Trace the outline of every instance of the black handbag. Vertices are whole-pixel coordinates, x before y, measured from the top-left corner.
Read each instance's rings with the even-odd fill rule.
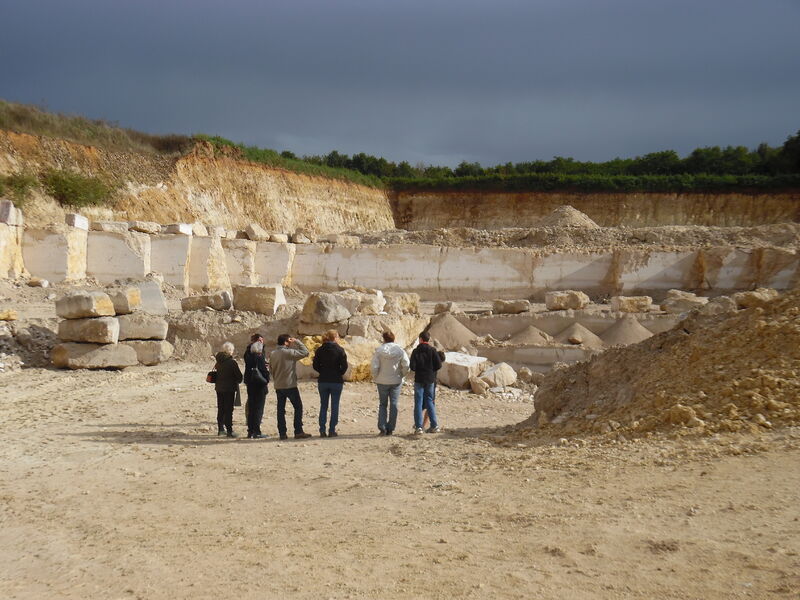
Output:
[[[237,385],[234,398],[234,406],[239,407],[241,407],[242,403],[241,402],[241,398],[240,391],[238,385]]]
[[[269,381],[257,367],[252,367],[247,370],[245,377],[245,383],[249,385],[265,385],[269,383]]]
[[[214,370],[208,372],[206,378],[206,382],[211,383],[216,383],[217,377],[217,372],[214,368]]]

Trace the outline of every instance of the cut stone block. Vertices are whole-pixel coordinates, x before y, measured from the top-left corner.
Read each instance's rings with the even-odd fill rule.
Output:
[[[438,382],[448,387],[455,389],[470,389],[470,385],[469,381],[471,377],[477,378],[486,366],[488,360],[483,357],[473,356],[458,352],[445,352],[446,359],[437,375]]]
[[[681,314],[701,307],[708,302],[708,298],[698,296],[693,293],[675,289],[672,289],[667,292],[667,296],[660,306],[662,310],[671,314]]]
[[[192,235],[199,237],[208,237],[209,233],[206,227],[203,223],[196,222],[192,224]]]
[[[152,339],[161,340],[166,339],[168,328],[168,324],[166,320],[156,315],[152,315],[142,312],[136,312],[131,314],[118,316],[119,326],[119,340],[147,340]]]
[[[284,244],[289,242],[289,238],[288,234],[280,233],[271,233],[269,241],[276,243],[284,243]]]
[[[304,304],[301,315],[300,320],[306,323],[318,323],[323,324],[340,322],[345,320],[352,316],[352,313],[344,306],[334,294],[323,292],[314,292],[308,296]],[[238,304],[235,305],[239,308]]]
[[[178,234],[161,234],[151,236],[151,266],[152,270],[162,274],[166,282],[177,287],[183,291],[187,290],[189,282],[189,264],[191,249],[193,241],[192,237]]]
[[[644,313],[649,312],[652,302],[652,298],[649,296],[615,296],[611,298],[610,304],[611,310],[616,312],[637,313]]]
[[[25,229],[22,239],[22,254],[27,270],[33,275],[53,282],[74,281],[84,279],[87,273],[88,239],[88,232],[82,229],[73,227],[60,226],[52,229],[39,229],[31,228]]]
[[[530,301],[526,299],[510,300],[503,300],[499,299],[492,302],[492,309],[495,314],[517,314],[529,311],[531,307]]]
[[[257,242],[254,267],[259,282],[264,284],[279,283],[285,286],[292,284],[292,269],[296,252],[296,245],[285,243]]]
[[[232,285],[256,285],[258,281],[255,268],[256,242],[249,240],[240,240],[238,239],[230,240],[224,239],[222,242],[226,263],[229,278]]]
[[[165,340],[129,340],[121,343],[134,349],[139,363],[148,366],[156,365],[166,361],[171,357],[174,351],[173,345],[169,342]]]
[[[509,365],[503,362],[495,365],[486,370],[480,375],[480,379],[489,385],[490,388],[497,387],[505,387],[511,385],[516,382],[517,374],[515,370]]]
[[[97,318],[71,319],[59,322],[58,329],[58,337],[61,341],[72,342],[83,342],[103,344],[113,344],[118,343],[120,327],[118,320],[113,317],[101,317]]]
[[[161,233],[161,225],[155,222],[139,221],[128,221],[128,226],[129,230],[135,231],[152,235],[156,235]]]
[[[131,285],[130,287],[111,289],[107,292],[113,303],[115,311],[117,315],[129,314],[139,309],[142,304],[141,290],[137,287]]]
[[[116,233],[128,233],[129,227],[127,222],[109,221],[95,221],[91,223],[91,230],[94,231]]]
[[[779,293],[775,289],[767,288],[759,288],[755,290],[735,293],[732,297],[736,303],[737,307],[743,309],[755,307],[761,307],[778,297]]]
[[[102,283],[110,283],[122,278],[143,279],[151,270],[151,239],[148,235],[137,232],[114,233],[99,231],[89,231],[88,236],[87,265],[86,274]]]
[[[65,295],[55,301],[55,308],[57,316],[66,319],[79,319],[92,317],[115,316],[114,306],[110,298],[106,293],[98,291],[75,291]]]
[[[251,223],[245,228],[245,232],[249,240],[256,241],[270,241],[270,233],[263,229],[259,224],[255,223]]]
[[[166,224],[162,229],[162,233],[169,234],[177,234],[189,236],[193,235],[192,225],[185,223]]]
[[[122,368],[138,364],[136,351],[129,346],[122,344],[99,344],[66,342],[55,346],[51,351],[51,358],[53,365],[59,368],[82,369]]]
[[[202,310],[206,308],[210,308],[214,310],[228,310],[232,308],[233,304],[230,292],[226,290],[212,294],[191,296],[181,299],[181,307],[184,312],[191,311]]]
[[[197,291],[212,291],[230,289],[231,285],[226,264],[226,258],[220,238],[212,237],[200,237],[192,239],[188,272],[188,288]]]
[[[142,300],[141,303],[140,312],[157,315],[167,315],[168,309],[165,297],[158,282],[153,280],[149,280],[136,284],[140,291]]]
[[[23,225],[22,212],[9,200],[2,200],[0,203],[0,223],[4,223],[8,225],[21,227]]]
[[[286,305],[286,300],[284,294],[282,285],[278,284],[270,285],[248,286],[238,285],[233,287],[233,302],[234,306],[237,310],[250,311],[266,315],[274,315],[280,307]]]
[[[76,213],[67,213],[65,216],[65,224],[68,226],[83,230],[88,231],[90,226],[89,221],[86,217]]]
[[[583,308],[589,304],[590,299],[584,292],[572,290],[565,290],[563,291],[553,291],[545,293],[545,302],[547,310],[567,310],[571,309],[575,310]]]

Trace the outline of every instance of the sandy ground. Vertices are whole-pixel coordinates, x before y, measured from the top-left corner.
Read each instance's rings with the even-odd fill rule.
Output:
[[[660,438],[622,444],[580,443],[564,447],[502,442],[500,428],[530,416],[532,405],[443,391],[437,403],[446,434],[376,436],[373,385],[348,384],[342,400],[340,438],[281,442],[275,438],[274,393],[270,391],[264,430],[274,436],[266,440],[217,438],[212,387],[201,380],[208,366],[173,362],[153,368],[132,368],[122,372],[72,372],[30,369],[0,375],[0,597],[5,598],[610,598],[796,598],[800,589],[800,431],[788,430],[755,437],[679,441]],[[302,384],[308,432],[316,432],[317,402],[312,384]],[[410,431],[412,421],[408,390],[401,399],[400,432]],[[243,411],[236,409],[236,427],[243,432]]]

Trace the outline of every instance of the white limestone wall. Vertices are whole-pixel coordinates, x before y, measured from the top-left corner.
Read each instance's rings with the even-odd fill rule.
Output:
[[[47,230],[31,228],[25,229],[22,244],[22,257],[27,270],[32,276],[43,278],[52,282],[71,281],[79,281],[86,278],[87,270],[88,240],[88,232],[81,228],[64,226]]]
[[[216,237],[193,237],[190,249],[188,275],[188,288],[197,291],[209,291],[230,289],[231,285],[226,263],[226,259],[220,238]]]
[[[163,234],[151,236],[151,267],[153,271],[162,274],[164,281],[173,285],[182,290],[187,290],[189,286],[189,259],[192,245],[193,237],[181,234]]]
[[[258,277],[256,273],[255,264],[256,242],[251,240],[239,239],[222,239],[222,245],[225,257],[226,266],[229,278],[232,285],[254,285],[258,283]]]
[[[25,270],[22,250],[23,240],[23,228],[5,223],[0,222],[0,278],[15,278],[25,273]]]
[[[95,231],[89,231],[88,236],[86,274],[101,283],[110,283],[121,278],[128,278],[141,279],[151,271],[151,237],[147,234],[130,231],[122,233]]]
[[[298,248],[314,248],[318,246],[299,246],[288,243],[257,242],[254,257],[254,269],[258,284],[274,284],[279,283],[285,286],[292,285],[294,274],[294,263]]]
[[[577,253],[560,253],[537,257],[534,264],[532,290],[531,295],[538,300],[542,300],[546,291],[571,289],[583,291],[592,296],[608,293],[613,286],[613,281],[608,280],[613,267],[614,257],[612,253],[583,254]]]

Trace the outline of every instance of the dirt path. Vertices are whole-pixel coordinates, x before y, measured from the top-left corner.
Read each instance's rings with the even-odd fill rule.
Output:
[[[442,391],[438,404],[445,435],[376,437],[373,386],[347,384],[342,406],[341,438],[294,442],[217,439],[212,388],[201,382],[204,365],[169,363],[156,368],[135,368],[120,372],[63,372],[33,369],[0,375],[0,597],[7,598],[596,598],[797,598],[800,584],[800,431],[783,431],[759,439],[729,438],[688,443],[662,439],[616,445],[507,447],[487,441],[485,428],[517,423],[531,414],[532,405]],[[307,431],[316,432],[317,404],[313,387],[303,383]],[[412,428],[408,390],[401,399],[400,433]],[[275,435],[273,391],[269,392],[265,432]],[[242,432],[243,412],[237,408],[234,419]]]

